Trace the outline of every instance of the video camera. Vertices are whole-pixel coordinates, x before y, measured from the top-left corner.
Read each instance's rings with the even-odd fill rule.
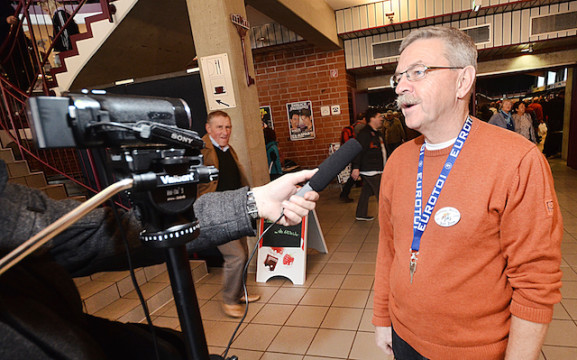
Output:
[[[90,93],[80,94],[71,94],[66,97],[31,97],[28,101],[28,113],[32,123],[32,132],[39,148],[75,147],[82,148],[107,148],[109,165],[115,179],[134,178],[134,185],[129,195],[145,228],[140,239],[151,246],[165,247],[190,241],[198,235],[198,224],[191,209],[197,196],[196,185],[201,182],[214,181],[218,175],[217,168],[204,166],[200,149],[204,148],[204,143],[197,133],[190,130],[192,123],[189,106],[182,100],[171,98],[139,97]]]

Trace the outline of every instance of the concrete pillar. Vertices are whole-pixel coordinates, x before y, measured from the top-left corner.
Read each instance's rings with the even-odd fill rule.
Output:
[[[562,158],[567,160],[567,165],[573,169],[577,169],[577,91],[576,87],[577,83],[577,72],[575,67],[569,67],[565,90],[564,128],[563,131]]]
[[[196,0],[187,0],[187,4],[196,54],[198,58],[205,95],[207,102],[207,111],[210,112],[207,90],[208,79],[204,78],[203,69],[200,59],[203,57],[226,53],[230,64],[233,90],[236,103],[236,107],[221,109],[230,115],[233,128],[230,142],[238,154],[241,162],[246,171],[252,187],[269,182],[268,167],[260,115],[258,96],[256,85],[247,86],[240,36],[230,18],[230,14],[238,14],[246,18],[246,12],[243,0],[220,0],[216,1]],[[244,42],[249,74],[255,78],[250,41],[247,34]]]

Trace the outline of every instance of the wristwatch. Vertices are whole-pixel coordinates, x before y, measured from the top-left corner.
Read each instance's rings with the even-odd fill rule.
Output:
[[[251,220],[256,220],[259,218],[258,214],[258,210],[255,198],[253,192],[249,190],[247,193],[247,201],[246,206],[247,212]]]

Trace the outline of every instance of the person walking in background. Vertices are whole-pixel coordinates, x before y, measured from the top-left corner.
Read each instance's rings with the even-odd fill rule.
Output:
[[[265,140],[266,149],[267,157],[270,179],[274,180],[283,175],[283,173],[278,145],[276,134],[274,130],[269,127],[263,121],[263,132]]]
[[[14,8],[9,0],[0,0],[0,63],[5,74],[9,81],[16,86],[25,91],[29,89],[32,82],[36,76],[36,70],[37,66],[31,55],[33,50],[32,43],[29,38],[25,35],[24,28],[18,29],[19,21]]]
[[[543,152],[547,158],[555,158],[561,156],[563,133],[564,116],[565,106],[564,91],[560,91],[554,98],[550,100],[547,108],[548,110],[547,133],[545,140]]]
[[[513,105],[511,99],[503,99],[501,105],[501,109],[496,113],[489,119],[488,123],[494,125],[513,131],[515,131],[514,124],[512,120],[512,116],[511,111]]]
[[[513,113],[512,117],[514,125],[515,131],[529,140],[534,143],[537,143],[535,132],[533,126],[533,122],[531,117],[526,111],[526,106],[523,101],[519,101],[514,104],[513,109]]]
[[[540,103],[540,98],[536,96],[532,98],[532,102],[528,105],[526,111],[528,112],[532,112],[535,114],[536,120],[538,123],[542,123],[544,120],[544,114],[542,105]]]
[[[362,178],[363,184],[356,211],[356,219],[363,221],[370,221],[375,218],[368,215],[369,198],[374,195],[378,200],[382,172],[386,159],[386,152],[381,129],[383,122],[383,118],[379,109],[375,108],[369,108],[366,113],[367,124],[359,133],[357,139],[362,146],[362,150],[355,158],[352,163],[352,171],[351,176],[355,181]]]
[[[389,157],[395,149],[403,143],[406,139],[405,131],[402,124],[400,120],[394,116],[394,112],[392,110],[388,110],[385,115],[385,120],[383,126],[383,130],[386,148]]]
[[[73,49],[71,40],[71,36],[79,33],[79,28],[75,21],[71,17],[70,13],[63,7],[62,3],[52,0],[47,0],[42,5],[42,10],[46,13],[53,16],[52,17],[53,30],[52,41],[54,41],[55,60],[55,64],[57,67],[61,66],[61,62],[59,54],[61,52],[68,51]],[[56,36],[60,33],[59,37]]]
[[[357,137],[360,130],[366,126],[366,121],[364,112],[357,115],[357,120],[351,125],[344,127],[341,132],[341,137],[340,142],[341,146],[351,139]],[[340,200],[344,202],[351,202],[353,201],[349,196],[351,190],[356,181],[350,175],[349,177],[343,186],[342,190],[340,194]]]
[[[401,42],[399,61],[391,82],[408,127],[418,130],[422,136],[399,147],[388,160],[382,176],[379,210],[380,233],[375,275],[373,317],[377,345],[397,360],[430,359],[537,359],[553,316],[553,306],[561,300],[561,242],[563,235],[562,219],[548,163],[535,145],[510,132],[469,116],[469,105],[476,78],[477,49],[473,40],[461,30],[448,27],[427,27],[414,30]]]
[[[218,192],[237,189],[249,185],[247,178],[235,152],[229,143],[232,130],[231,119],[226,112],[218,110],[208,114],[206,126],[207,133],[202,137],[206,147],[201,151],[204,158],[204,165],[209,166],[214,165],[219,171],[218,179],[209,183],[202,183],[198,185],[199,196],[214,191]],[[245,301],[242,288],[243,276],[243,269],[248,257],[246,237],[217,246],[224,258],[223,271],[223,303],[222,308],[225,314],[231,317],[238,318],[243,316],[245,307],[238,302]],[[248,303],[260,300],[260,295],[248,295]]]

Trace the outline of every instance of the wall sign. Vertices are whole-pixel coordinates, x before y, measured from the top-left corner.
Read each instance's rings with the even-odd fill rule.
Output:
[[[203,76],[203,84],[210,111],[227,109],[236,107],[236,101],[232,83],[230,66],[229,64],[228,55],[226,53],[200,58],[201,65]]]

